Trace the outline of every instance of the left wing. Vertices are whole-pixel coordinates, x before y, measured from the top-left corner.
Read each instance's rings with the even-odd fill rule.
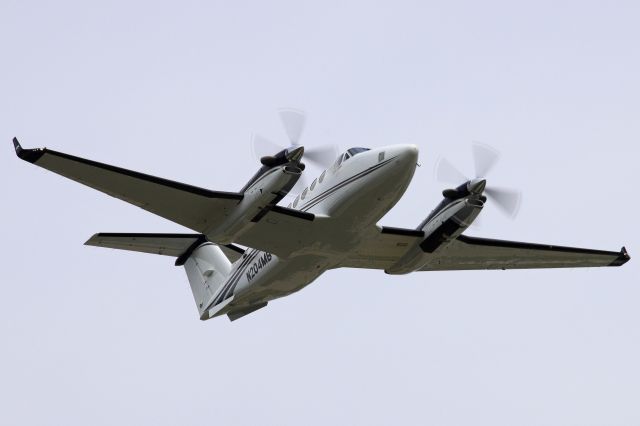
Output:
[[[21,159],[85,185],[196,231],[202,232],[213,222],[223,221],[243,198],[243,194],[230,192],[214,191],[102,163],[47,149],[23,149],[15,137],[13,141],[17,156]]]
[[[24,149],[15,137],[13,141],[16,153],[19,158],[124,201],[203,234],[216,225],[224,222],[233,212],[244,197],[242,193],[218,191],[211,190],[190,185],[47,149]],[[262,216],[259,221],[248,224],[248,229],[237,238],[238,243],[285,257],[296,251],[313,245],[322,229],[322,219],[318,220],[315,215],[279,206],[275,206]]]
[[[420,271],[453,270],[562,268],[609,266],[619,266],[631,259],[624,247],[618,252],[519,242],[471,237],[462,235],[434,254],[425,253],[425,261],[430,260]],[[378,234],[368,240],[338,266],[345,267],[380,269],[387,269],[395,263],[412,247],[424,239],[424,234],[420,231],[407,229],[382,227]]]

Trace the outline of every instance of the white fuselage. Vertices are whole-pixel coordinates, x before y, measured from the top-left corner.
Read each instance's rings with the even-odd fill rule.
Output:
[[[346,256],[358,247],[375,228],[376,223],[394,206],[404,193],[413,176],[417,162],[418,150],[415,145],[394,145],[361,152],[349,158],[345,158],[348,154],[343,154],[291,203],[290,208],[311,213],[322,219],[322,229],[326,232],[320,232],[313,244],[293,253],[285,259],[254,249],[249,249],[234,264],[231,274],[212,303],[211,308],[233,296],[233,302],[216,316],[239,306],[263,303],[295,292],[309,284],[325,271],[334,267]]]

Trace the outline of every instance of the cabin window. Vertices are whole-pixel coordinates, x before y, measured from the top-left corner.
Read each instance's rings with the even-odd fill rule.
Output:
[[[297,205],[299,201],[300,197],[301,196],[297,196],[294,201],[293,204],[294,209]]]
[[[305,188],[305,189],[302,194],[301,197],[302,200],[304,200],[308,192],[308,188]]]
[[[310,186],[310,191],[313,191],[315,187],[317,182],[317,178],[315,179],[314,180]]]
[[[347,161],[351,156],[351,154],[349,154],[348,152],[344,154],[344,161]]]
[[[292,204],[293,203],[289,203],[287,207],[287,208],[291,208]]]
[[[379,153],[378,158],[378,162],[380,162],[384,160],[385,156],[385,152],[383,151]]]
[[[324,178],[326,174],[326,170],[324,171],[323,171],[319,178],[319,183],[322,183]]]

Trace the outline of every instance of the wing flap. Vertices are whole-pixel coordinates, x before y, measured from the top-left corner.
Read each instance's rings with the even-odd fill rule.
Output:
[[[368,238],[352,253],[340,263],[341,267],[361,268],[372,269],[386,269],[398,261],[407,251],[411,247],[425,237],[423,231],[402,228],[388,227],[383,227],[379,230],[376,229],[374,233]]]

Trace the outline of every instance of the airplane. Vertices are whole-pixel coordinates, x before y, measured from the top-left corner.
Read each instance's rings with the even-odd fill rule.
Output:
[[[175,265],[184,266],[201,321],[224,315],[233,321],[264,307],[271,301],[294,293],[309,285],[327,270],[339,268],[361,268],[381,270],[388,274],[406,274],[419,271],[437,271],[621,266],[631,259],[627,250],[607,251],[481,238],[464,235],[464,231],[472,224],[487,202],[487,195],[508,213],[514,214],[518,204],[510,192],[488,187],[485,175],[495,162],[497,155],[489,146],[475,145],[477,178],[468,179],[447,162],[442,162],[437,174],[461,180],[456,188],[445,189],[440,204],[415,228],[401,228],[378,225],[378,221],[399,201],[413,178],[418,159],[418,148],[414,145],[392,145],[375,148],[354,147],[343,152],[286,207],[280,204],[298,182],[305,168],[305,149],[298,141],[304,117],[301,113],[289,111],[282,114],[291,145],[274,154],[262,156],[260,170],[237,192],[215,191],[153,176],[47,149],[24,149],[14,137],[14,148],[19,158],[132,204],[195,231],[191,233],[97,233],[86,241],[86,245],[176,257]]]

